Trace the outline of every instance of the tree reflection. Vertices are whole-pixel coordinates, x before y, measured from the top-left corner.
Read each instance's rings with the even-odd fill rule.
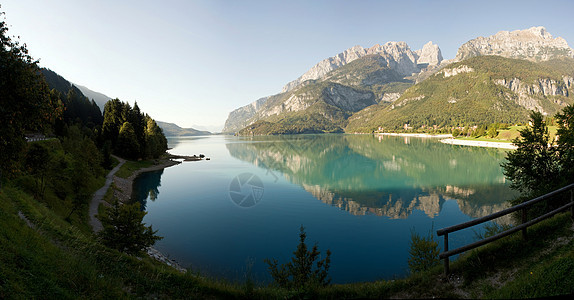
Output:
[[[152,201],[156,200],[159,194],[159,188],[161,185],[161,179],[164,169],[156,171],[148,172],[140,174],[134,181],[133,187],[132,198],[134,202],[139,202],[142,210],[146,209],[148,199]]]

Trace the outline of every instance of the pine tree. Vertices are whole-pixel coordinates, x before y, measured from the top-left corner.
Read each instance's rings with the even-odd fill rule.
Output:
[[[103,216],[98,216],[103,226],[103,230],[97,234],[106,246],[110,247],[129,254],[137,254],[153,244],[158,240],[163,238],[155,234],[158,232],[153,230],[152,226],[145,226],[143,219],[147,212],[140,210],[140,203],[128,204],[122,204],[117,200],[111,207],[105,208]]]
[[[138,141],[133,127],[130,122],[124,122],[119,131],[119,133],[116,148],[119,154],[127,158],[134,159],[140,158],[140,146]]]
[[[330,250],[326,250],[326,257],[322,260],[317,261],[321,255],[316,243],[310,251],[305,243],[306,235],[303,225],[300,228],[300,242],[297,248],[294,252],[290,262],[279,266],[276,259],[270,260],[265,258],[265,263],[269,265],[269,270],[276,283],[282,287],[292,289],[306,289],[328,285],[330,281],[328,278],[328,272],[330,265]]]

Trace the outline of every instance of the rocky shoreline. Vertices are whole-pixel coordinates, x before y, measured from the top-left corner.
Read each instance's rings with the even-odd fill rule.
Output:
[[[127,178],[122,178],[114,175],[113,181],[116,188],[114,191],[114,195],[116,199],[123,203],[130,202],[133,189],[133,182],[137,176],[143,173],[161,170],[172,166],[180,164],[180,162],[167,159],[162,161],[155,165],[145,168],[139,169],[135,171]]]
[[[178,264],[176,261],[169,258],[158,250],[152,247],[147,247],[146,252],[150,257],[167,265],[174,268],[180,272],[182,273],[186,273],[187,269]]]

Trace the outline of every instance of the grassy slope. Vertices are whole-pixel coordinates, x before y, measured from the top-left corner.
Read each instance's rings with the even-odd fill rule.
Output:
[[[457,137],[457,139],[466,140],[480,141],[501,142],[507,142],[509,143],[520,136],[520,130],[524,130],[525,126],[512,126],[507,129],[501,130],[498,131],[498,135],[494,138],[490,138],[485,136],[477,137],[478,138],[470,137]],[[554,140],[556,136],[557,130],[557,126],[548,126],[549,132],[550,140]]]
[[[0,192],[0,298],[35,298],[58,299],[97,298],[113,299],[131,297],[163,297],[176,298],[235,297],[242,294],[236,287],[216,281],[179,273],[173,269],[145,257],[139,258],[128,256],[100,245],[92,234],[88,234],[71,225],[51,210],[14,186],[7,184]],[[31,228],[19,215],[19,211],[31,223]]]
[[[574,60],[566,60],[561,68],[558,62],[549,62],[545,64],[538,64],[522,60],[509,59],[493,56],[481,56],[452,64],[444,69],[451,69],[464,65],[471,67],[475,71],[445,78],[440,72],[420,83],[410,88],[391,106],[373,106],[357,113],[350,118],[346,132],[372,132],[382,126],[389,130],[400,129],[407,122],[416,129],[423,125],[454,126],[465,124],[487,124],[499,122],[508,123],[525,122],[528,118],[528,111],[511,100],[516,96],[507,88],[494,84],[493,80],[519,78],[526,83],[531,84],[540,78],[550,78],[558,82],[562,80],[562,74],[570,74],[574,64]],[[572,97],[554,96],[546,98],[537,95],[544,109],[552,113],[561,108],[553,101],[573,102]]]

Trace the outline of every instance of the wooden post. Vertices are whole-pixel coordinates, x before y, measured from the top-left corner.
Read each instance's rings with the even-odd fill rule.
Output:
[[[445,276],[449,276],[448,275],[450,272],[449,267],[450,257],[445,257],[444,260],[444,264]],[[447,252],[448,250],[448,233],[445,233],[444,238],[444,252]]]
[[[571,189],[570,191],[571,203],[574,202],[574,189]],[[574,220],[574,206],[571,206],[571,219]]]
[[[527,210],[528,209],[524,208],[522,210],[522,224],[526,223],[527,221]],[[527,229],[526,227],[522,229],[522,236],[523,240],[527,241]]]

